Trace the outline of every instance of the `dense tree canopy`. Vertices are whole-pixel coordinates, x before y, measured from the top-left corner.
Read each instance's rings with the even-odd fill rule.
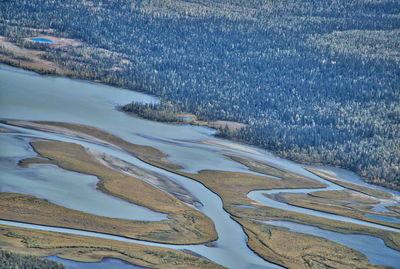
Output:
[[[334,1],[318,0],[309,1],[229,0],[142,0],[84,1],[70,0],[62,1],[40,0],[34,1],[12,0],[0,2],[0,34],[21,45],[46,50],[45,57],[72,71],[75,76],[142,91],[159,96],[163,102],[173,103],[174,110],[189,112],[204,120],[230,120],[244,123],[248,126],[235,132],[221,130],[222,135],[272,150],[282,156],[304,162],[328,164],[354,170],[369,182],[400,190],[400,76],[400,1],[338,0]],[[68,49],[28,42],[25,37],[48,32],[49,28],[55,36],[77,39],[83,42],[81,46]]]
[[[0,268],[7,269],[14,269],[18,268],[31,269],[63,269],[66,267],[62,264],[35,256],[29,255],[23,255],[3,250],[0,250]]]

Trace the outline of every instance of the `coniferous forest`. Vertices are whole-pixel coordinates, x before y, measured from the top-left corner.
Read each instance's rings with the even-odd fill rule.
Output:
[[[168,111],[192,112],[200,121],[228,120],[247,124],[239,130],[220,129],[219,135],[265,148],[283,157],[306,163],[318,163],[350,169],[363,177],[368,182],[400,190],[400,2],[392,0],[334,0],[291,1],[243,0],[99,0],[95,1],[3,0],[0,4],[0,35],[22,47],[43,50],[42,57],[68,70],[70,76],[92,80],[149,93],[159,97],[162,103],[168,103]],[[30,42],[25,38],[44,34],[77,40],[81,45],[68,48]],[[149,116],[148,107],[140,110]],[[162,111],[157,111],[158,118],[163,118]]]
[[[0,250],[0,268],[7,269],[15,269],[19,268],[28,269],[64,269],[65,267],[63,264],[31,255],[26,255],[18,254],[2,250]]]

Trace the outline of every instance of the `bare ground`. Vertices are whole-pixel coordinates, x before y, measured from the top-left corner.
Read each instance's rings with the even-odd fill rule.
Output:
[[[0,36],[0,49],[3,53],[0,52],[0,62],[1,62],[25,68],[30,70],[39,71],[47,71],[54,72],[58,75],[67,75],[70,73],[63,68],[52,62],[42,59],[41,56],[44,52],[37,50],[22,48],[13,43],[9,42],[4,36]]]

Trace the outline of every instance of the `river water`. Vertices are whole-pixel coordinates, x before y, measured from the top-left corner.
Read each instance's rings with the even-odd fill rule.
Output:
[[[100,262],[79,262],[71,260],[65,259],[60,258],[56,256],[49,256],[51,257],[47,257],[47,259],[59,262],[59,263],[63,263],[66,268],[77,269],[108,269],[112,268],[125,269],[141,269],[145,267],[143,267],[135,266],[118,259],[112,259],[110,258],[104,259]]]
[[[59,121],[85,124],[105,130],[133,143],[153,146],[169,154],[171,160],[182,165],[186,171],[196,172],[202,169],[214,169],[232,171],[249,172],[246,167],[223,156],[219,151],[224,150],[235,152],[270,162],[295,172],[320,180],[320,178],[303,169],[301,165],[278,158],[266,152],[250,146],[245,151],[237,145],[229,142],[231,146],[202,145],[199,141],[222,141],[213,137],[214,131],[208,128],[185,125],[171,125],[134,118],[116,110],[114,106],[126,104],[134,100],[144,102],[159,102],[156,98],[143,94],[102,85],[71,79],[40,76],[31,72],[0,65],[0,119]],[[19,168],[16,164],[19,159],[35,155],[29,145],[27,137],[36,137],[78,143],[85,147],[107,153],[131,163],[167,176],[191,192],[203,205],[199,209],[214,221],[219,237],[215,247],[200,245],[176,246],[164,244],[153,244],[176,249],[188,249],[230,268],[255,268],[259,267],[274,268],[279,267],[263,260],[246,247],[247,238],[242,229],[222,208],[222,203],[219,197],[195,181],[152,167],[117,149],[66,136],[2,125],[0,127],[6,127],[20,133],[5,133],[0,136],[1,149],[0,160],[0,187],[2,191],[29,193],[61,205],[91,213],[120,218],[130,216],[134,219],[153,220],[162,219],[166,216],[139,206],[134,206],[118,199],[105,195],[95,189],[97,178],[70,172],[50,165],[33,166],[29,168]],[[106,203],[109,209],[99,211],[99,204],[101,199],[108,199]],[[341,189],[335,184],[327,183],[330,189]],[[84,195],[79,194],[80,190],[85,191]],[[144,244],[148,243],[132,240]]]
[[[16,136],[0,134],[0,146],[1,150],[0,155],[0,169],[2,173],[0,180],[0,191],[5,192],[16,192],[35,195],[40,198],[44,198],[55,204],[97,215],[115,218],[121,218],[137,220],[159,221],[167,218],[166,214],[155,212],[148,209],[105,194],[95,189],[98,181],[97,177],[64,170],[53,165],[33,165],[28,168],[22,168],[18,165],[18,161],[29,156],[33,156],[37,155],[29,149],[29,145],[26,139],[22,139]]]
[[[365,236],[353,234],[345,234],[324,230],[317,227],[300,224],[286,221],[265,221],[265,223],[277,226],[280,226],[288,228],[293,232],[297,232],[314,235],[325,238],[330,240],[350,247],[358,250],[368,256],[372,263],[395,267],[399,266],[400,257],[400,253],[397,251],[386,247],[382,239],[377,238],[370,236]],[[381,248],[385,249],[385,251],[380,251]],[[375,246],[371,249],[370,245]]]

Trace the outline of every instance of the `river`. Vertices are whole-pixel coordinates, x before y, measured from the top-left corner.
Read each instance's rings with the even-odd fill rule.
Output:
[[[207,128],[188,125],[171,125],[134,118],[116,110],[115,106],[125,104],[134,100],[144,102],[159,102],[156,98],[139,93],[84,81],[61,78],[41,76],[34,73],[6,66],[0,66],[0,119],[58,121],[85,124],[105,130],[135,144],[149,145],[159,149],[170,155],[171,160],[182,165],[186,171],[195,172],[204,169],[249,172],[246,167],[223,156],[221,150],[235,152],[270,162],[297,173],[322,180],[304,169],[301,165],[282,159],[257,148],[240,145],[214,138],[214,131]],[[44,138],[77,143],[89,148],[109,154],[136,165],[167,176],[188,190],[203,204],[199,209],[214,221],[219,237],[215,247],[200,245],[175,246],[166,244],[154,244],[175,249],[189,249],[222,265],[232,268],[255,268],[259,267],[278,268],[276,265],[266,262],[246,247],[247,238],[242,229],[222,208],[222,202],[219,197],[197,182],[165,171],[146,164],[120,150],[80,139],[1,124],[0,127],[5,127],[16,131],[16,133],[4,133],[0,135],[2,151],[0,158],[0,185],[1,191],[28,193],[71,208],[91,213],[114,217],[133,216],[132,219],[155,220],[164,219],[165,215],[138,206],[134,207],[121,200],[105,195],[94,188],[97,178],[67,171],[50,165],[19,168],[16,164],[19,159],[35,155],[28,144],[29,138]],[[98,210],[98,203],[103,199],[108,199],[106,203],[111,205],[108,210]],[[211,140],[230,144],[228,145],[206,145],[198,142]],[[76,179],[74,184],[66,184],[71,177]],[[327,184],[333,189],[341,189],[333,184]],[[78,189],[82,189],[86,194],[79,194]],[[56,174],[58,181],[51,180]],[[81,235],[87,232],[75,231]],[[378,251],[385,252],[385,246]],[[133,240],[143,244],[153,244]],[[368,256],[368,252],[358,249]],[[120,212],[111,209],[121,208]],[[330,239],[333,235],[324,235]],[[294,206],[291,210],[298,211]],[[362,223],[368,226],[372,223]],[[78,192],[73,196],[67,195]],[[86,202],[85,197],[91,198]]]

